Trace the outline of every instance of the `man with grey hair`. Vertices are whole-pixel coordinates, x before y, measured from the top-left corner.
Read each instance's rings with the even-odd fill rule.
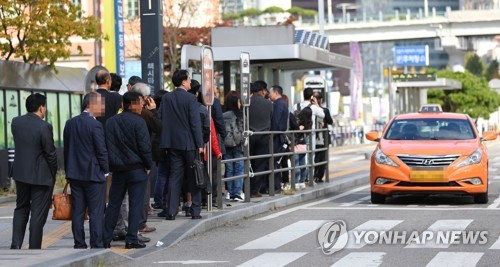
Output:
[[[145,121],[147,125],[150,137],[150,140],[153,140],[154,136],[160,134],[161,132],[162,125],[156,108],[156,104],[152,97],[150,97],[151,89],[149,85],[144,83],[138,82],[132,86],[130,91],[140,93],[143,97],[145,103],[143,107],[142,111],[140,115]],[[147,188],[145,193],[144,204],[144,208],[140,218],[139,227],[141,233],[145,233],[155,231],[157,228],[147,226],[147,220],[148,214],[150,207],[150,179],[148,179],[148,183]]]

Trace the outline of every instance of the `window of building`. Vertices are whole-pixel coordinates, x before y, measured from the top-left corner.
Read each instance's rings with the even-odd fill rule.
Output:
[[[47,103],[46,108],[47,106],[46,118],[47,122],[52,125],[53,131],[54,143],[56,147],[61,147],[60,131],[59,122],[59,114],[58,110],[59,106],[58,103],[57,94],[55,93],[48,93],[46,94],[47,98]]]
[[[138,0],[127,0],[126,3],[127,10],[126,15],[127,13],[127,18],[133,18],[138,17],[139,13],[138,2]]]
[[[63,138],[64,128],[66,124],[66,121],[70,119],[71,118],[70,99],[70,94],[60,93],[59,96],[59,112],[60,116],[61,134],[61,146],[63,146],[64,142]]]
[[[5,103],[7,107],[6,109],[7,113],[7,147],[9,148],[13,148],[14,146],[14,142],[11,130],[11,126],[13,118],[19,116],[19,111],[20,109],[19,104],[19,95],[18,91],[12,90],[7,90],[6,93],[6,99]]]
[[[81,95],[76,94],[73,94],[70,96],[71,100],[71,117],[74,117],[80,114],[81,112]]]

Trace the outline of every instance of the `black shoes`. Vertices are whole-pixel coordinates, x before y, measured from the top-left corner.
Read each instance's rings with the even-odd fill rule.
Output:
[[[21,246],[15,245],[11,245],[10,249],[21,249]]]
[[[193,215],[192,217],[193,221],[195,219],[202,219],[202,216],[200,215]]]
[[[103,246],[106,250],[107,249],[111,248],[111,244],[109,243],[104,243]]]
[[[141,243],[146,243],[151,241],[151,239],[140,234],[138,234],[138,241]]]
[[[163,205],[158,204],[154,203],[150,205],[152,206],[151,207],[154,209],[158,209],[156,210],[160,209],[163,209]]]
[[[127,232],[123,230],[121,230],[113,233],[113,237],[112,240],[115,241],[121,241],[125,240],[125,239]]]
[[[137,249],[144,248],[147,246],[143,243],[139,243],[141,242],[137,243],[126,243],[125,246],[126,249]]]
[[[185,217],[189,217],[192,216],[192,210],[191,206],[187,207],[189,206],[184,206],[185,216]]]
[[[175,220],[175,215],[167,214],[165,218],[165,220]]]

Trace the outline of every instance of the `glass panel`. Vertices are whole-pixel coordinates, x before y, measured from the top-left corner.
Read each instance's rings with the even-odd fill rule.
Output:
[[[5,124],[4,121],[5,110],[4,101],[4,97],[3,90],[1,90],[0,93],[0,149],[5,149],[6,147]]]
[[[52,125],[53,129],[54,143],[56,147],[60,147],[59,128],[58,122],[59,120],[58,110],[57,95],[56,93],[47,93],[47,111],[46,118],[48,123]]]
[[[71,97],[71,117],[74,117],[80,114],[81,112],[81,95],[76,94],[72,94]]]
[[[7,139],[7,144],[8,148],[14,147],[14,143],[11,128],[12,119],[18,116],[19,116],[19,102],[18,91],[11,90],[7,90],[6,93],[7,116],[7,125],[8,129],[7,134],[8,132]]]
[[[63,146],[63,138],[64,128],[67,120],[71,119],[70,115],[70,111],[71,113],[69,102],[70,104],[70,98],[69,94],[60,93],[59,96],[59,111],[60,115],[61,135],[61,146]]]

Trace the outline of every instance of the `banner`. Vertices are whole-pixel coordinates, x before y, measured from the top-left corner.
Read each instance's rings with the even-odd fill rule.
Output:
[[[362,109],[361,105],[362,99],[363,77],[363,71],[361,53],[359,45],[357,42],[350,42],[350,55],[354,62],[353,68],[351,69],[350,78],[351,103],[350,106],[350,116],[352,120],[357,120]]]
[[[240,57],[241,81],[241,101],[243,106],[249,106],[250,104],[250,57],[249,53],[245,52],[241,52]]]

